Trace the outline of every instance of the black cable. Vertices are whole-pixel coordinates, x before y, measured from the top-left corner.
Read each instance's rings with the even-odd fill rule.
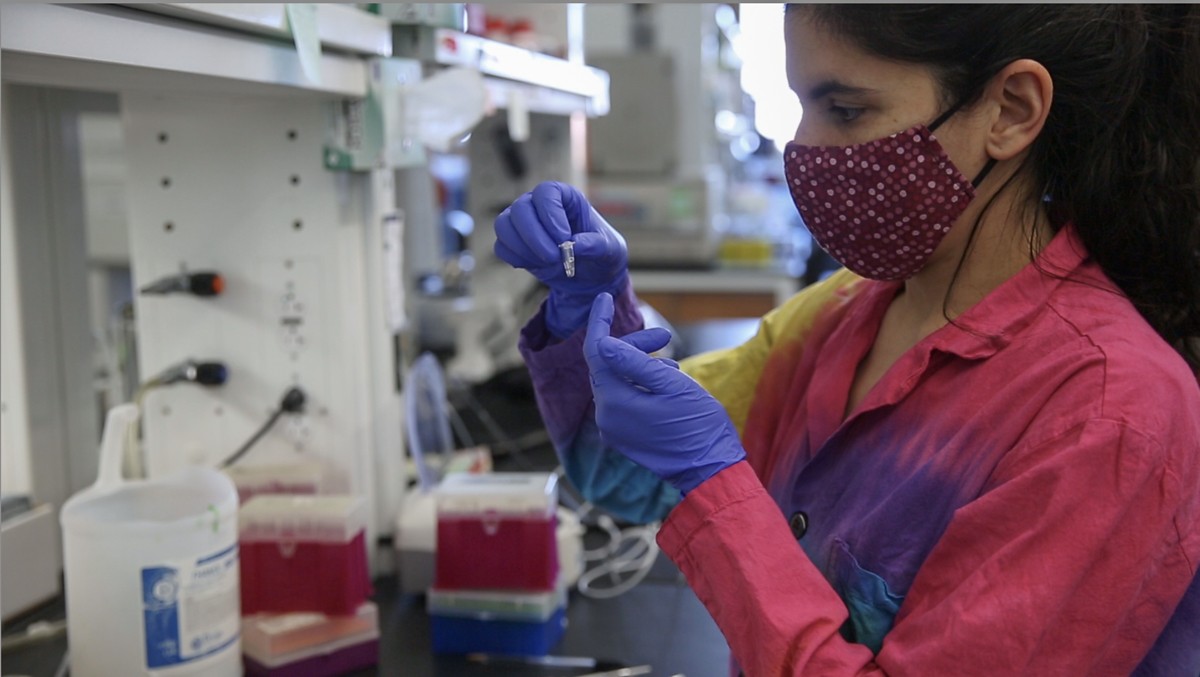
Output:
[[[278,409],[272,413],[268,419],[241,447],[222,462],[219,467],[226,468],[232,465],[248,452],[275,424],[284,413],[299,413],[303,412],[306,397],[303,391],[297,387],[291,387],[285,394]]]
[[[235,452],[224,460],[219,467],[226,468],[232,465],[248,452],[253,445],[274,426],[274,425],[284,412],[280,409],[273,412],[269,419]]]

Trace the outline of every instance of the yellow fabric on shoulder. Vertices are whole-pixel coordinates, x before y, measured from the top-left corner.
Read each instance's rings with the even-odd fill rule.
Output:
[[[755,336],[740,346],[708,352],[687,358],[680,363],[680,368],[695,379],[724,406],[741,435],[763,367],[774,346],[781,340],[802,340],[822,310],[838,292],[864,280],[843,268],[822,281],[804,288],[787,301],[764,316]]]

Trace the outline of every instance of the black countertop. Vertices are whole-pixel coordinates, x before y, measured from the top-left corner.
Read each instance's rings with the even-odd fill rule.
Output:
[[[728,674],[729,652],[719,630],[670,562],[662,555],[647,579],[624,595],[609,599],[592,599],[572,591],[567,610],[568,625],[562,641],[554,648],[553,655],[590,657],[629,666],[650,665],[652,676],[721,677]],[[595,671],[588,669],[511,664],[479,664],[460,656],[431,654],[430,647],[430,625],[423,596],[399,593],[394,577],[376,579],[374,599],[379,608],[380,640],[379,665],[374,669],[350,673],[351,677],[403,675],[417,677],[567,677]],[[54,677],[68,644],[65,635],[4,653],[0,662],[4,676]],[[33,621],[63,618],[61,599],[14,623],[5,633],[18,632]]]

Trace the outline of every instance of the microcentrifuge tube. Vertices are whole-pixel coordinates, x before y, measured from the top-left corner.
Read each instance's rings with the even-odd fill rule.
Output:
[[[568,278],[573,278],[575,275],[575,268],[574,245],[572,241],[568,240],[559,244],[561,257],[565,273]]]

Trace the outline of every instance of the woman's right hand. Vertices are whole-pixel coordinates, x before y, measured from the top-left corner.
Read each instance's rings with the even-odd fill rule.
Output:
[[[513,266],[528,270],[550,289],[546,313],[547,328],[557,337],[566,338],[585,325],[593,301],[602,291],[617,296],[628,282],[628,261],[625,240],[595,210],[578,190],[566,184],[555,182],[544,182],[516,200],[496,218],[494,226],[497,238],[494,250],[498,257]],[[559,244],[569,240],[574,242],[575,277],[567,277],[562,260]]]

